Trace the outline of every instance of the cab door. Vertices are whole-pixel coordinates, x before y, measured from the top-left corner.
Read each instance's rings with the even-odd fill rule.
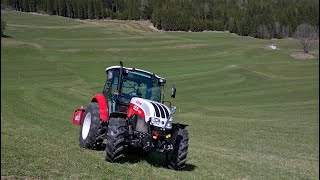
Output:
[[[117,89],[119,80],[119,70],[117,69],[111,69],[106,72],[107,76],[107,78],[103,91],[103,93],[106,98],[108,102],[109,108],[109,113],[115,112],[116,110],[116,100],[115,93]]]

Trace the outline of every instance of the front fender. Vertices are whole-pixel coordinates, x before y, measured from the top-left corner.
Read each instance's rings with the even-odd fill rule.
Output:
[[[97,102],[99,107],[100,113],[100,119],[105,122],[107,122],[109,118],[109,109],[107,101],[107,98],[102,94],[97,94],[92,98],[91,102]]]
[[[189,125],[177,123],[172,123],[172,130],[179,129],[179,128],[184,129]]]
[[[127,119],[133,115],[137,115],[141,117],[147,121],[145,118],[146,118],[145,114],[143,109],[136,105],[132,103],[130,103],[127,113]]]

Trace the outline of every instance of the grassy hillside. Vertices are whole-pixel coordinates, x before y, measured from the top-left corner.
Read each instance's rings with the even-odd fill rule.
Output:
[[[1,178],[22,178],[111,179],[293,179],[319,179],[319,45],[312,50],[313,59],[296,59],[289,55],[299,50],[295,40],[261,40],[224,33],[207,32],[201,33],[155,31],[149,28],[147,23],[128,21],[82,21],[50,16],[44,16],[14,12],[0,12],[7,20],[6,37],[1,40]],[[153,153],[145,159],[138,159],[132,154],[124,164],[110,164],[104,160],[105,153],[79,148],[79,127],[71,124],[73,110],[82,105],[86,106],[94,94],[101,92],[105,78],[105,67],[118,64],[121,59],[126,67],[135,67],[151,71],[167,79],[168,95],[171,85],[176,85],[178,95],[174,101],[178,108],[174,121],[188,124],[190,142],[187,168],[183,171],[174,171],[164,167],[164,156]],[[280,49],[274,51],[265,47],[275,42]]]

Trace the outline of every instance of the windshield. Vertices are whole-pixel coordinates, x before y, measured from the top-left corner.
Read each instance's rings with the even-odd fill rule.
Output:
[[[161,87],[158,82],[158,79],[155,77],[143,72],[133,71],[129,71],[128,74],[123,77],[123,81],[121,93],[122,95],[129,96],[129,98],[135,97],[139,97],[155,101],[160,102],[161,94]]]

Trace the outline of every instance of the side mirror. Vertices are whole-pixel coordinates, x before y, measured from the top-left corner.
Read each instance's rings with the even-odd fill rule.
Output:
[[[175,98],[176,93],[176,89],[177,88],[173,87],[171,89],[171,97],[174,98]]]
[[[111,71],[108,71],[107,76],[107,82],[110,83],[112,82],[113,78],[113,71],[109,70]]]

